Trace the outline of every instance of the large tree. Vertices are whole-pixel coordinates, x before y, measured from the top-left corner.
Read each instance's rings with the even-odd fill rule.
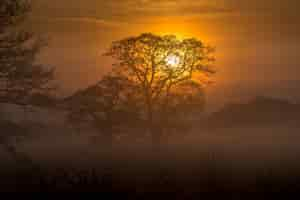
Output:
[[[46,67],[41,65],[36,62],[36,57],[45,43],[41,38],[36,35],[25,26],[25,22],[30,9],[31,2],[28,0],[1,0],[0,3],[0,104],[14,104],[22,106],[48,104],[49,102],[49,98],[44,98],[52,88],[52,83],[54,72],[52,68]],[[18,160],[23,162],[25,157],[21,153],[16,150],[16,143],[18,142],[26,136],[28,132],[21,126],[0,119],[0,145],[6,149],[8,153]]]
[[[113,67],[113,71],[118,73],[135,83],[138,87],[139,92],[144,109],[143,111],[154,144],[160,143],[162,139],[162,131],[158,131],[157,127],[163,127],[161,115],[168,119],[170,115],[165,116],[170,110],[172,104],[175,105],[174,100],[176,92],[184,85],[194,86],[192,88],[202,88],[205,80],[209,80],[209,78],[214,72],[211,65],[214,60],[212,55],[213,49],[202,42],[194,38],[181,40],[172,35],[162,36],[155,35],[150,33],[146,33],[136,37],[132,37],[114,42],[111,47],[105,55],[113,57],[115,61]],[[181,90],[180,97],[188,96],[189,92],[194,90]],[[156,126],[161,123],[162,126]]]
[[[43,66],[37,63],[36,57],[41,49],[45,44],[43,40],[25,27],[24,23],[30,10],[31,1],[27,0],[1,0],[0,3],[0,103],[10,103],[22,105],[32,104],[34,96],[47,92],[52,88],[50,83],[53,78],[53,68]]]

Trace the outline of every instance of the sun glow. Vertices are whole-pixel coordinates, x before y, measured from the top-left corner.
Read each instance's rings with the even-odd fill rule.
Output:
[[[167,65],[172,67],[176,67],[180,64],[180,60],[179,56],[173,55],[171,55],[167,57],[166,60]]]

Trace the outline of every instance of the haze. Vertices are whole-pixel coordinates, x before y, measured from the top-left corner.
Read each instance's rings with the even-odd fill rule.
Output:
[[[209,91],[209,104],[213,107],[224,104],[227,100],[238,99],[248,94],[239,94],[240,90],[248,90],[252,93],[264,93],[274,87],[273,95],[282,96],[281,92],[277,91],[278,85],[287,84],[287,88],[296,81],[300,79],[298,55],[299,49],[299,28],[300,15],[296,9],[300,3],[296,0],[281,1],[277,0],[247,0],[243,1],[233,0],[205,0],[201,1],[183,0],[126,0],[122,1],[84,0],[35,0],[31,23],[34,29],[47,35],[50,40],[48,48],[44,50],[41,56],[42,62],[57,67],[58,78],[63,82],[62,92],[69,92],[92,83],[96,80],[110,68],[110,61],[100,55],[112,41],[131,35],[137,35],[143,32],[151,32],[161,34],[171,33],[183,38],[189,36],[198,38],[217,48],[216,56],[218,73],[215,78],[216,82]]]

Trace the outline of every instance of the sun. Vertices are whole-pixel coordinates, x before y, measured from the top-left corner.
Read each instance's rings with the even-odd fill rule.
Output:
[[[178,67],[179,63],[180,65],[180,60],[179,56],[174,55],[170,55],[166,58],[166,62],[168,66],[174,67]]]

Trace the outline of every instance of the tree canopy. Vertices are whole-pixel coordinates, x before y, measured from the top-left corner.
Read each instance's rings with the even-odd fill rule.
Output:
[[[160,116],[170,112],[170,109],[179,109],[180,107],[178,103],[181,102],[181,106],[186,105],[190,106],[195,103],[200,107],[204,101],[203,100],[202,89],[209,79],[211,75],[215,73],[212,64],[214,60],[213,53],[214,49],[206,45],[201,41],[194,38],[180,40],[173,35],[161,36],[155,35],[150,33],[146,33],[136,37],[127,38],[113,43],[108,51],[105,55],[113,57],[115,60],[113,67],[114,72],[120,74],[135,83],[138,87],[144,109],[145,116],[150,129],[153,129],[157,120],[161,121]],[[154,141],[156,137],[160,137],[155,130],[151,130]]]
[[[24,0],[2,0],[0,3],[0,76],[0,102],[5,103],[25,104],[29,104],[32,99],[35,95],[47,92],[53,87],[49,84],[53,79],[54,72],[53,68],[43,66],[37,63],[36,57],[41,49],[45,44],[44,40],[43,40],[23,25],[23,23],[26,19],[27,14],[30,10],[30,1]]]
[[[74,124],[79,124],[88,123],[97,128],[100,133],[105,137],[107,142],[112,142],[113,137],[121,126],[128,125],[139,118],[138,115],[138,102],[136,94],[135,85],[124,77],[123,77],[110,74],[105,76],[98,82],[85,89],[78,91],[74,94],[64,99],[63,104],[67,106],[70,112],[69,111],[68,119]]]
[[[140,125],[145,126],[139,133],[146,133],[145,125],[152,138],[153,144],[160,143],[164,130],[169,126],[180,125],[179,121],[183,121],[183,116],[195,112],[202,112],[205,101],[204,88],[214,71],[212,64],[214,60],[212,54],[214,49],[205,45],[200,41],[194,38],[190,39],[180,40],[171,35],[165,36],[160,36],[147,33],[136,37],[127,38],[119,41],[113,42],[110,48],[105,55],[113,57],[115,62],[110,73],[105,76],[95,84],[83,90],[78,91],[73,95],[65,99],[65,103],[70,106],[70,119],[74,122],[93,122],[100,132],[105,135],[110,136],[110,141],[112,141],[115,128],[119,128],[123,126],[131,127],[131,129]]]

